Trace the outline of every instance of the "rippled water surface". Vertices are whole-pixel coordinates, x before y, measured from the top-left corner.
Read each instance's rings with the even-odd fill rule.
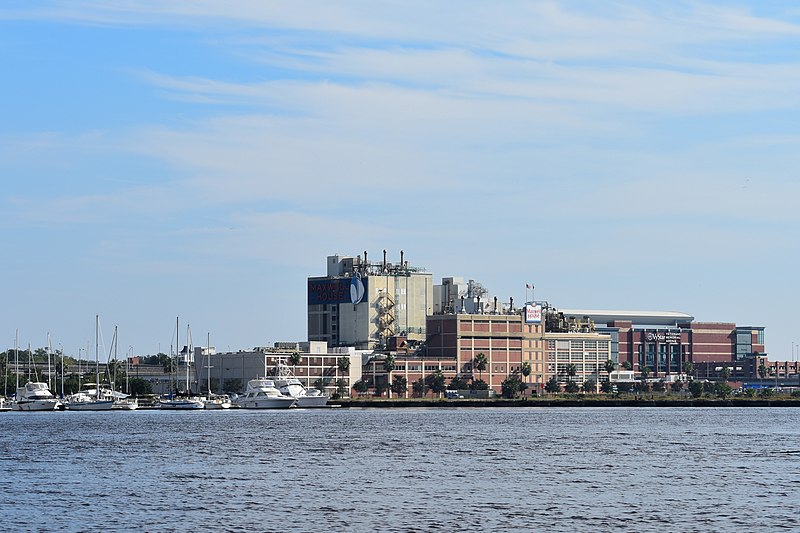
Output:
[[[5,531],[449,531],[468,530],[645,531],[800,530],[800,409],[792,408],[441,408],[433,409],[343,409],[267,411],[0,413],[0,523]]]

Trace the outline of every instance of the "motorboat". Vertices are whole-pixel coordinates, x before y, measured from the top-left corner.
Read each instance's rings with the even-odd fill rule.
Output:
[[[275,387],[275,383],[272,379],[262,378],[249,380],[247,386],[245,393],[237,398],[236,405],[241,408],[250,409],[284,409],[292,407],[295,403],[295,398],[284,395]]]
[[[172,398],[170,398],[172,399],[161,400],[159,404],[161,409],[178,410],[187,410],[204,409],[205,405],[202,399],[196,397]]]
[[[7,401],[4,397],[0,397],[0,412],[4,412],[11,411],[12,409],[10,402]]]
[[[23,411],[50,411],[63,408],[61,402],[51,393],[46,382],[28,382],[22,387],[17,388],[16,395],[16,400],[14,403],[14,410]]]
[[[308,388],[304,386],[287,365],[279,360],[277,360],[273,371],[275,387],[284,395],[295,399],[297,407],[305,408],[314,407],[325,407],[330,397],[315,388]]]
[[[227,395],[215,395],[210,395],[203,399],[205,409],[229,409],[232,405],[231,398]]]
[[[139,407],[138,403],[138,399],[126,397],[115,400],[112,409],[119,410],[135,410]]]

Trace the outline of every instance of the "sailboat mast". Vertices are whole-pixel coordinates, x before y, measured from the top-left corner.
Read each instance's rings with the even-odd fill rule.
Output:
[[[117,361],[117,357],[118,353],[117,354],[118,338],[118,327],[119,326],[115,325],[114,336],[114,358],[113,371],[114,373],[112,381],[112,390],[116,390]]]
[[[99,313],[96,317],[96,348],[95,352],[96,356],[96,384],[95,382],[96,390],[96,399],[99,400],[100,387],[99,380]]]
[[[208,332],[207,337],[207,346],[206,350],[207,360],[207,391],[210,398],[211,392],[211,378],[210,373],[211,369],[210,350],[210,332]]]
[[[52,378],[51,371],[51,353],[52,349],[51,344],[51,337],[49,331],[47,335],[48,344],[47,355],[48,359],[47,364],[47,370],[48,378],[47,382],[48,386],[48,390],[53,390],[52,381],[51,383]]]
[[[19,368],[18,345],[19,339],[18,328],[15,331],[15,366],[16,386],[17,390],[19,387]]]
[[[187,323],[187,341],[185,361],[186,369],[185,375],[186,381],[186,389],[187,395],[189,395],[190,387],[189,382],[190,380],[189,355],[191,348],[191,336],[190,327]]]

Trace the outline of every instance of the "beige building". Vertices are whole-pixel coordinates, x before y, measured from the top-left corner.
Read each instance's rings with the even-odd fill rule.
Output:
[[[329,348],[326,342],[299,342],[291,346],[281,342],[279,348],[260,348],[244,351],[215,353],[213,349],[195,348],[197,383],[200,392],[206,392],[209,372],[210,374],[212,392],[242,392],[250,379],[268,376],[278,360],[289,366],[304,386],[311,387],[322,385],[327,393],[333,393],[339,385],[339,380],[345,380],[340,384],[349,392],[355,382],[362,378],[362,354],[354,349],[339,347]],[[293,365],[290,359],[295,352],[301,356],[298,364]],[[343,359],[348,359],[347,369],[343,369],[339,362]]]
[[[607,360],[611,359],[611,335],[593,332],[545,332],[544,337],[546,344],[547,372],[548,378],[554,375],[562,385],[571,380],[581,385],[586,381],[591,379],[598,383],[606,379],[605,364]],[[570,379],[567,369],[571,363],[575,365],[576,375]]]
[[[369,262],[366,255],[353,257],[336,255],[327,257],[327,276],[308,278],[307,297],[308,341],[325,341],[331,346],[351,346],[361,349],[371,349],[385,344],[389,338],[397,335],[404,336],[411,340],[424,341],[426,337],[426,317],[432,312],[433,300],[432,275],[417,267],[410,266],[401,252],[399,263],[388,263],[385,251],[381,262]]]

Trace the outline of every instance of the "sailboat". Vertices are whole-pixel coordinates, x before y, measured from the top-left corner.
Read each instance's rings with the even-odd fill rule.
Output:
[[[186,362],[186,387],[187,397],[181,398],[177,398],[172,396],[167,400],[160,400],[160,409],[183,410],[204,409],[204,402],[198,398],[188,396],[189,390],[189,381],[191,342],[191,332],[187,324],[187,342],[185,364]],[[178,325],[178,318],[176,318],[176,355],[178,351],[179,332]]]
[[[50,411],[62,408],[62,404],[54,396],[51,392],[47,383],[29,380],[22,388],[19,384],[18,331],[15,337],[15,352],[16,396],[13,405],[13,409],[19,411]],[[28,349],[29,357],[29,365],[31,356],[30,345]]]
[[[114,376],[109,375],[109,379],[112,385],[112,394],[114,401],[112,408],[118,410],[134,410],[138,409],[138,400],[135,398],[132,399],[129,397],[127,384],[128,378],[128,373],[127,360],[126,363],[126,393],[123,393],[116,390],[116,373],[117,365],[118,329],[116,325],[112,342],[114,357],[113,362],[114,360]]]
[[[229,396],[225,394],[213,394],[211,388],[211,357],[210,331],[207,336],[206,359],[207,387],[207,395],[203,401],[205,409],[229,409],[232,404]]]
[[[95,351],[96,359],[96,378],[94,384],[86,384],[82,390],[67,397],[66,406],[67,410],[84,411],[104,411],[112,409],[114,402],[113,391],[101,388],[100,384],[99,361],[99,315],[96,315],[96,347]]]

